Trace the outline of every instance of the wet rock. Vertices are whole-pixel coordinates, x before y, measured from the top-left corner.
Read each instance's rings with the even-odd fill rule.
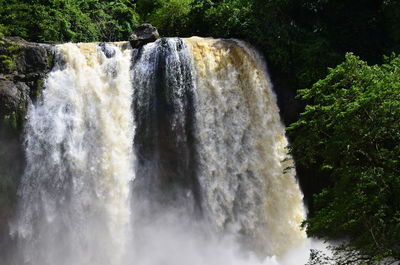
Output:
[[[0,115],[8,115],[18,110],[20,105],[25,103],[29,100],[29,96],[30,88],[26,84],[22,82],[18,82],[14,83],[13,81],[3,80],[5,81],[0,81]]]
[[[8,38],[3,38],[0,47],[0,54],[4,57],[8,59],[11,63],[8,67],[0,67],[1,73],[6,74],[19,75],[23,74],[40,73],[44,73],[49,71],[52,66],[54,54],[53,46],[48,44],[43,44],[27,42],[21,38],[17,37],[6,37]]]
[[[41,73],[49,71],[51,67],[52,63],[52,52],[47,47],[37,44],[26,45],[22,46],[23,51],[21,55],[16,62],[17,71],[23,73]]]
[[[107,58],[112,58],[115,54],[116,53],[114,49],[111,47],[107,46],[107,44],[103,42],[98,45],[99,46],[101,50]]]
[[[160,36],[156,28],[150,24],[143,24],[137,27],[136,27],[132,33],[129,38],[129,41],[133,49],[134,48],[138,48],[150,42],[153,42],[160,38]]]
[[[44,79],[53,66],[53,61],[55,52],[52,45],[27,42],[21,38],[17,37],[6,37],[1,40],[0,45],[0,54],[4,59],[0,63],[0,115],[7,115],[17,110],[21,104],[27,105],[30,95],[32,99],[38,95],[41,91]]]
[[[26,107],[31,100],[35,100],[41,93],[43,88],[44,80],[47,74],[53,66],[54,57],[55,53],[53,45],[28,42],[18,37],[6,37],[1,39],[0,46],[0,53],[2,60],[0,60],[0,121],[7,116],[14,116],[17,128],[23,128],[24,117],[26,113]]]

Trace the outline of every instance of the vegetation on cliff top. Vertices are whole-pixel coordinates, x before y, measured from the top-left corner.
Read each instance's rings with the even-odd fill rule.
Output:
[[[343,58],[345,52],[353,52],[371,63],[380,63],[383,55],[400,50],[400,31],[396,26],[397,18],[400,14],[400,3],[396,1],[370,1],[366,0],[345,2],[338,0],[321,1],[315,0],[212,0],[115,0],[111,1],[93,0],[53,0],[49,1],[37,0],[32,1],[22,0],[0,0],[0,31],[8,35],[20,36],[30,41],[43,42],[88,41],[103,41],[126,40],[133,27],[143,22],[148,22],[158,27],[163,36],[190,36],[194,35],[243,38],[248,40],[261,49],[266,56],[274,74],[294,89],[308,87],[327,74],[326,67],[337,65]]]
[[[39,42],[93,41],[109,41],[126,39],[132,29],[138,22],[138,18],[134,6],[131,1],[125,0],[104,1],[98,0],[54,0],[50,1],[36,0],[31,1],[25,0],[0,0],[0,29],[5,35],[18,36],[30,41]]]

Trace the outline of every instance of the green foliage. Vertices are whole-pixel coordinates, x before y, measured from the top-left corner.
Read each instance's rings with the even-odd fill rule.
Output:
[[[4,25],[0,24],[0,45],[4,43],[3,42],[1,39],[2,38],[6,35],[8,34],[6,27]]]
[[[18,113],[14,112],[9,115],[5,115],[3,118],[3,126],[7,127],[15,131],[17,130],[17,114]]]
[[[9,35],[22,37],[30,41],[44,42],[49,41],[109,41],[126,39],[133,26],[137,24],[138,18],[134,6],[127,0],[104,1],[98,0],[62,0],[42,1],[38,0],[34,1],[20,0],[0,0],[0,30]]]
[[[139,22],[149,22],[156,26],[163,36],[190,36],[194,35],[222,37],[234,37],[248,40],[261,49],[264,53],[277,78],[290,78],[286,82],[294,89],[308,87],[326,74],[326,67],[338,64],[342,55],[346,52],[355,52],[370,62],[380,62],[381,55],[400,50],[400,33],[396,20],[400,12],[400,5],[398,1],[370,1],[366,0],[345,2],[337,0],[326,1],[312,0],[189,0],[141,0],[137,1],[121,0],[106,1],[98,0],[53,0],[49,1],[37,0],[33,1],[23,0],[0,0],[0,35],[16,35],[31,41],[103,41],[126,40],[133,27]]]
[[[25,103],[20,103],[17,109],[11,113],[7,115],[1,115],[0,118],[0,127],[7,129],[8,131],[13,133],[18,134],[23,131],[23,122],[26,115],[27,108],[26,107]]]
[[[132,28],[140,22],[149,22],[156,26],[163,36],[190,36],[194,35],[222,37],[234,37],[248,40],[261,49],[264,53],[277,78],[289,78],[288,83],[294,89],[308,87],[326,74],[326,67],[338,64],[342,55],[349,51],[355,52],[367,60],[374,63],[380,62],[381,54],[388,54],[393,51],[400,52],[400,31],[396,25],[400,7],[398,1],[377,1],[373,2],[366,0],[345,2],[337,0],[326,1],[312,0],[198,0],[141,0],[137,1],[121,0],[106,1],[98,0],[53,0],[49,1],[37,0],[33,1],[23,0],[0,0],[0,34],[20,36],[31,41],[103,41],[126,40]]]
[[[2,40],[0,43],[0,72],[5,73],[9,73],[13,71],[15,67],[15,61],[19,55],[21,51],[21,47],[10,42],[7,42]]]
[[[3,70],[4,68],[7,72],[11,71],[14,66],[14,64],[12,60],[13,59],[9,59],[11,58],[5,55],[0,55],[0,58]]]
[[[34,90],[35,92],[34,96],[33,94],[34,99],[40,98],[38,97],[42,94],[44,83],[43,79],[38,79],[36,83],[36,89]]]
[[[293,136],[292,151],[298,164],[315,168],[321,175],[329,178],[331,185],[318,194],[315,202],[316,212],[314,216],[306,221],[308,235],[329,238],[348,239],[347,243],[337,249],[350,254],[354,248],[358,250],[359,256],[371,263],[390,257],[400,260],[400,122],[400,57],[393,57],[381,66],[370,66],[349,52],[345,61],[330,71],[328,76],[314,84],[312,88],[299,90],[300,97],[309,102],[299,120],[289,127],[289,132]]]
[[[147,0],[138,2],[138,8],[144,13],[143,18],[145,20],[151,21],[151,23],[159,29],[165,35],[180,36],[186,32],[187,28],[190,18],[189,14],[192,8],[193,0],[170,0],[146,1]]]
[[[206,20],[210,22],[210,26],[215,30],[215,35],[220,36],[226,37],[233,36],[243,36],[247,35],[252,36],[248,33],[251,33],[250,28],[254,18],[254,14],[252,12],[254,5],[253,1],[243,0],[232,0],[230,1],[221,1],[220,3],[212,5],[209,9],[205,11],[205,16]]]
[[[308,87],[327,74],[326,67],[338,65],[344,53],[351,51],[361,55],[365,59],[373,63],[381,62],[382,54],[388,54],[393,51],[400,52],[400,36],[396,21],[397,16],[400,12],[400,6],[397,1],[372,2],[367,0],[346,2],[335,0],[328,1],[288,0],[176,0],[160,1],[140,0],[138,4],[138,11],[142,17],[142,22],[149,22],[158,27],[162,35],[173,36],[190,36],[195,35],[246,39],[261,49],[278,77],[283,78],[291,77],[289,81],[294,89]]]

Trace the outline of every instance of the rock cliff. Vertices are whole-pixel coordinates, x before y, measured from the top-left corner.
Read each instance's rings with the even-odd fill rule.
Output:
[[[19,123],[18,119],[23,117],[27,104],[30,100],[34,100],[40,93],[42,88],[44,79],[46,75],[52,67],[54,54],[52,45],[46,44],[31,43],[17,37],[8,37],[0,40],[0,117],[4,120],[14,120],[13,122]]]

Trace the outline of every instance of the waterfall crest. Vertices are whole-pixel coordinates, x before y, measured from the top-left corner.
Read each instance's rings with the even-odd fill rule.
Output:
[[[19,191],[19,214],[12,226],[20,247],[21,263],[29,265],[131,265],[154,265],[213,264],[246,265],[262,264],[255,258],[246,259],[241,254],[255,252],[260,257],[280,255],[304,241],[305,233],[299,229],[305,214],[301,192],[295,178],[294,164],[286,149],[287,142],[270,80],[262,60],[255,50],[238,40],[222,40],[193,37],[188,39],[164,38],[132,50],[127,43],[70,43],[57,45],[56,65],[47,78],[43,94],[36,103],[29,106],[26,130],[26,147],[27,165]]]

